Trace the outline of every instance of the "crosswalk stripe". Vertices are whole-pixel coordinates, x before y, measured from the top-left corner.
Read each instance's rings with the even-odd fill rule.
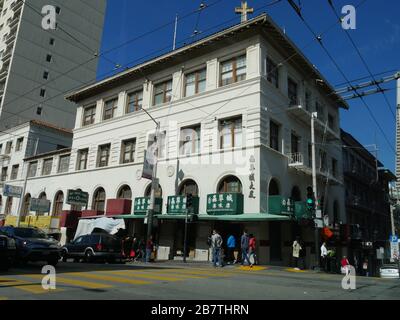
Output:
[[[2,278],[0,282],[0,288],[11,288],[25,291],[30,293],[37,294],[41,294],[50,292],[49,290],[45,290],[41,285],[42,284],[34,284],[34,283],[21,280],[13,278],[8,278],[6,279]],[[57,291],[61,291],[63,290],[59,290]]]
[[[134,285],[138,285],[151,284],[152,282],[141,280],[136,280],[111,276],[97,274],[89,273],[71,273],[67,275],[81,277],[97,280],[113,282],[130,284]]]
[[[60,283],[67,284],[77,287],[82,287],[90,289],[101,289],[113,287],[110,285],[92,282],[89,282],[76,279],[72,279],[58,276],[56,276],[56,283]],[[25,275],[23,276],[34,278],[42,278],[42,275],[30,274],[29,275]]]
[[[178,277],[184,279],[206,279],[207,277],[208,276],[200,275],[199,275],[181,274],[176,273],[178,274],[173,274],[173,277]],[[160,271],[156,271],[152,270],[151,271],[140,271],[140,273],[144,273],[145,272],[148,274],[163,275],[165,275],[165,272]],[[134,272],[136,272],[135,270]],[[168,273],[167,275],[169,275]]]
[[[211,272],[211,270],[207,271],[199,270],[178,269],[169,269],[164,271],[164,272],[169,273],[188,274],[201,275],[212,277],[228,277],[234,273],[230,274],[227,272],[219,271],[221,272],[215,271],[216,272]]]
[[[183,279],[173,276],[175,277],[164,276],[149,274],[143,273],[139,273],[132,270],[128,271],[110,271],[109,273],[117,275],[133,277],[134,278],[142,278],[155,280],[168,281],[182,281]]]

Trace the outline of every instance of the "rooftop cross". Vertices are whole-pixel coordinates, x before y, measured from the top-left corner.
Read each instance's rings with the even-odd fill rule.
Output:
[[[241,7],[236,7],[235,9],[235,13],[240,14],[241,14],[241,23],[245,22],[248,20],[247,15],[249,13],[253,13],[254,11],[254,9],[249,7],[248,8],[247,1],[242,1],[242,3]]]

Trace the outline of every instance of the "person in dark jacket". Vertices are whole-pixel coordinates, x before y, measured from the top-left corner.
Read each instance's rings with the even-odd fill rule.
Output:
[[[241,252],[242,254],[241,265],[244,265],[245,260],[247,261],[248,265],[251,265],[248,255],[249,241],[249,237],[246,231],[243,231],[243,235],[241,237]]]

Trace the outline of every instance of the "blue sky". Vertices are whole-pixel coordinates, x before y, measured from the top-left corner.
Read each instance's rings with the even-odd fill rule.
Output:
[[[157,0],[138,1],[126,0],[109,0],[103,37],[101,53],[129,41],[130,43],[106,54],[107,59],[100,59],[98,77],[103,78],[111,73],[115,73],[114,66],[109,60],[115,61],[124,68],[134,65],[172,49],[174,21],[176,13],[182,18],[179,22],[177,38],[178,46],[194,41],[193,32],[196,28],[202,36],[214,32],[224,27],[240,22],[240,17],[234,14],[234,7],[240,5],[240,0],[209,0],[203,2],[211,6],[199,14],[193,12],[200,6],[201,0],[171,0],[167,1]],[[400,70],[399,54],[400,50],[400,20],[398,16],[400,9],[400,1],[394,0],[375,1],[371,0],[332,0],[339,14],[343,6],[349,4],[357,6],[357,30],[350,30],[353,39],[373,74],[390,71],[375,78],[393,74],[393,70]],[[395,145],[395,120],[392,113],[395,112],[396,97],[395,90],[396,85],[394,81],[383,86],[392,90],[385,92],[392,111],[391,112],[381,93],[364,98],[389,141],[388,143],[360,99],[349,100],[350,110],[341,112],[341,127],[355,137],[364,145],[378,144],[378,158],[390,169],[395,170],[395,154],[392,149]],[[302,13],[308,23],[317,34],[329,29],[323,36],[323,43],[350,81],[368,76],[368,72],[339,24],[334,25],[336,18],[326,0],[301,0]],[[274,0],[248,0],[249,5],[255,8],[255,15],[267,12],[279,26],[285,29],[288,35],[334,87],[341,87],[345,80],[316,41],[311,44],[313,37],[285,0],[267,7]],[[367,81],[370,77],[355,82]],[[159,30],[150,33],[154,28]]]

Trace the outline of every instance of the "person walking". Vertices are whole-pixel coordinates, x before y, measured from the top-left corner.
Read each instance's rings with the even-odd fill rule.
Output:
[[[251,265],[251,263],[248,256],[249,242],[249,237],[246,231],[243,231],[243,233],[241,237],[241,250],[242,256],[241,261],[241,265],[244,265],[245,260],[247,261],[248,265]]]
[[[234,236],[232,235],[231,234],[228,238],[227,243],[227,263],[236,263],[236,261],[234,255],[234,251],[236,247],[236,240]]]
[[[221,259],[221,251],[223,240],[222,238],[217,231],[218,230],[213,230],[213,234],[211,238],[211,242],[213,261],[213,266],[216,267],[218,266],[223,267],[223,265]]]
[[[366,277],[369,277],[369,265],[368,258],[365,258],[363,264],[363,272]]]
[[[347,260],[347,256],[343,256],[342,260],[341,261],[341,273],[343,274],[347,274],[349,269],[350,263],[348,259]]]
[[[255,263],[256,264],[257,264],[256,247],[256,239],[254,235],[252,234],[250,234],[249,239],[249,261],[251,261],[251,257],[253,258],[253,262],[251,263],[250,264],[251,269]]]
[[[324,242],[323,242],[320,249],[321,253],[321,267],[326,273],[327,269],[327,261],[328,251],[326,247],[326,243]]]
[[[153,242],[153,238],[154,237],[150,236],[146,243],[146,256],[145,261],[146,263],[150,262],[151,254],[153,251],[154,244]]]
[[[294,268],[294,269],[299,270],[299,262],[300,252],[302,249],[302,247],[300,243],[300,237],[296,237],[296,240],[294,240],[292,247],[293,248],[292,253]]]

